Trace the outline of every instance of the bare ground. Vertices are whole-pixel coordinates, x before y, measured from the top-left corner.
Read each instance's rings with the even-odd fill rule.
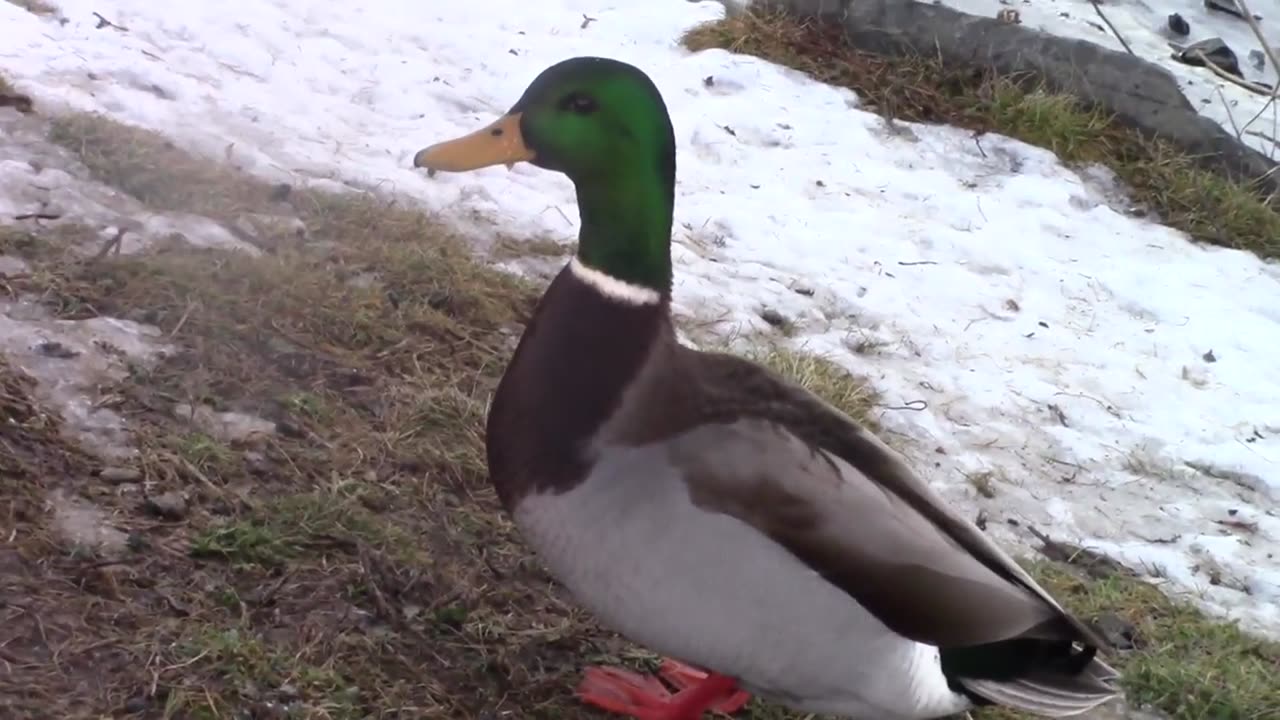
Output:
[[[181,234],[132,244],[113,227],[84,226],[73,216],[0,226],[0,255],[21,257],[30,269],[0,278],[0,299],[29,299],[60,319],[125,318],[153,325],[172,350],[156,363],[135,362],[108,346],[91,349],[117,359],[126,372],[94,388],[95,403],[126,418],[135,456],[105,461],[67,438],[64,417],[44,404],[29,371],[0,355],[0,713],[6,718],[534,718],[603,717],[578,705],[570,693],[584,663],[607,662],[650,668],[654,656],[599,628],[544,572],[501,513],[486,479],[481,433],[486,404],[541,285],[491,269],[440,219],[388,198],[271,186],[181,151],[162,138],[93,115],[51,120],[47,137],[70,153],[68,172],[100,184],[153,213],[191,213],[211,219],[259,252],[199,247]],[[1131,702],[1106,717],[1134,717],[1133,706],[1150,705],[1179,720],[1274,717],[1280,710],[1280,649],[1169,601],[1156,588],[1090,554],[1051,543],[1030,567],[1071,606],[1102,625],[1124,649],[1119,658]],[[828,361],[762,344],[757,356],[863,418],[874,409],[876,394]],[[799,718],[756,702],[742,717]],[[504,260],[519,252],[520,237],[497,243]]]

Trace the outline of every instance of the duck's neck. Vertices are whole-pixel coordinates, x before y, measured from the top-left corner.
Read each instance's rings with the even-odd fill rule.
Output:
[[[583,265],[628,285],[651,290],[664,297],[670,295],[672,279],[670,246],[674,199],[674,166],[664,162],[635,164],[626,172],[618,172],[599,182],[581,181],[575,183],[581,221],[577,258]]]

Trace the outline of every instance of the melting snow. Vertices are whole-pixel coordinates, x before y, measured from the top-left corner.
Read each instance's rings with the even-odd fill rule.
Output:
[[[165,348],[156,342],[157,329],[128,321],[102,317],[76,321],[51,319],[44,308],[32,301],[9,302],[0,300],[0,352],[4,352],[12,363],[36,379],[41,401],[59,410],[68,430],[88,449],[106,458],[123,458],[133,454],[125,421],[116,413],[101,405],[100,386],[123,378],[127,372],[125,361],[146,362],[153,360]]]
[[[92,550],[109,557],[121,555],[127,547],[128,538],[125,533],[111,526],[109,518],[102,509],[86,501],[56,490],[48,497],[48,502],[52,509],[55,527],[67,542],[74,546]]]
[[[260,438],[274,434],[276,430],[276,424],[258,417],[234,411],[216,411],[206,406],[194,406],[181,402],[172,409],[175,417],[193,424],[206,432],[211,436],[225,442],[242,442],[255,438]]]
[[[180,234],[194,245],[231,248],[258,254],[258,249],[209,219],[180,213],[157,213],[119,191],[90,180],[89,171],[64,150],[48,142],[46,129],[38,119],[5,110],[0,116],[0,219],[37,214],[48,219],[38,220],[46,227],[90,226],[102,231],[72,249],[89,255],[98,252],[106,242],[124,230],[118,251],[126,254],[139,251],[160,240]],[[0,9],[0,23],[7,23],[2,14],[15,7],[6,3],[6,9]]]
[[[27,273],[30,269],[28,264],[20,258],[6,255],[0,255],[0,278],[9,277],[20,275]]]
[[[497,227],[525,237],[573,237],[577,224],[568,180],[529,166],[429,178],[410,169],[412,153],[426,144],[477,128],[508,108],[540,69],[570,55],[610,55],[645,68],[664,93],[675,123],[680,153],[675,246],[678,314],[719,319],[722,330],[769,329],[759,314],[767,308],[795,324],[793,340],[871,378],[887,399],[882,421],[924,474],[960,507],[989,514],[991,531],[1007,542],[1030,545],[1026,524],[1106,552],[1260,631],[1280,636],[1280,518],[1280,374],[1274,351],[1280,344],[1280,270],[1246,253],[1191,245],[1182,234],[1111,206],[1116,192],[1104,170],[1067,170],[1050,153],[1003,137],[885,121],[858,109],[858,97],[759,60],[718,51],[689,54],[677,45],[681,31],[724,12],[718,3],[491,2],[482,14],[467,3],[385,0],[376,5],[288,0],[156,5],[144,0],[62,0],[65,23],[41,19],[0,2],[8,42],[0,51],[0,69],[46,109],[92,110],[169,134],[177,143],[276,180],[390,188],[472,224],[478,238]],[[979,498],[968,477],[990,482],[995,497]],[[96,11],[118,26],[97,28]]]

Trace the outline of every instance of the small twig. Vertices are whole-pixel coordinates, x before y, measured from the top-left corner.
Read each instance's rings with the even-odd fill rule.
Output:
[[[122,240],[127,231],[121,227],[117,231],[114,237],[108,240],[103,246],[89,261],[98,261],[102,259],[110,252],[114,249],[118,255]]]
[[[218,497],[225,497],[225,491],[220,487],[211,481],[196,465],[182,457],[174,455],[172,457],[182,465],[184,469],[203,484]]]
[[[109,27],[121,31],[127,32],[128,28],[114,23],[106,19],[104,16],[97,12],[91,13],[99,20],[95,29],[101,29],[105,27]]]
[[[1274,145],[1280,147],[1280,140],[1262,131],[1254,130],[1247,130],[1244,134],[1261,138],[1270,142]],[[1268,175],[1276,173],[1274,168],[1268,172]]]
[[[183,314],[168,335],[172,339],[181,329],[187,321],[196,304],[195,302],[188,301],[187,306]]]
[[[1223,526],[1236,529],[1251,533],[1256,533],[1260,526],[1255,522],[1240,520],[1215,520],[1216,523]]]
[[[1243,127],[1246,132],[1250,132],[1247,129],[1263,115],[1267,110],[1275,107],[1275,98],[1273,97],[1258,110]]]
[[[83,572],[114,566],[119,566],[129,564],[123,560],[103,560],[82,565],[79,569]]]
[[[260,606],[264,606],[270,603],[278,593],[286,581],[292,577],[293,573],[291,570],[286,570],[278,580],[270,586],[255,599],[256,603]]]
[[[1104,13],[1097,0],[1090,0],[1091,4],[1098,15],[1107,26],[1115,37],[1117,38],[1127,53],[1131,55],[1135,54],[1127,42]]]
[[[1078,463],[1054,457],[1045,457],[1046,461],[1052,464],[1064,466],[1083,471],[1086,468]]]
[[[1057,543],[1033,526],[1028,525],[1027,528],[1039,541],[1047,545],[1056,545]]]
[[[1243,133],[1241,129],[1235,121],[1230,105],[1222,91],[1221,86],[1217,86],[1215,90],[1226,112],[1228,119],[1237,139],[1242,139]]]
[[[922,399],[918,400],[911,400],[902,405],[892,406],[884,406],[884,410],[888,411],[893,410],[898,410],[915,411],[920,412],[925,410],[929,407],[927,401]]]
[[[1209,70],[1219,77],[1231,83],[1239,86],[1253,93],[1266,96],[1271,96],[1274,89],[1260,84],[1244,80],[1228,72],[1220,67],[1205,55],[1203,51],[1197,49],[1193,53],[1194,56],[1199,58]]]
[[[394,625],[398,625],[400,619],[398,614],[393,610],[383,594],[372,568],[372,559],[367,549],[362,545],[357,548],[361,569],[366,581],[367,588],[378,612],[383,618]]]

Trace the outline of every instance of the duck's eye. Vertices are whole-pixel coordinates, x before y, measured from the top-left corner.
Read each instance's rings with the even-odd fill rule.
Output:
[[[591,96],[576,92],[574,92],[565,96],[560,103],[560,109],[584,115],[594,112],[597,108],[595,99]]]

